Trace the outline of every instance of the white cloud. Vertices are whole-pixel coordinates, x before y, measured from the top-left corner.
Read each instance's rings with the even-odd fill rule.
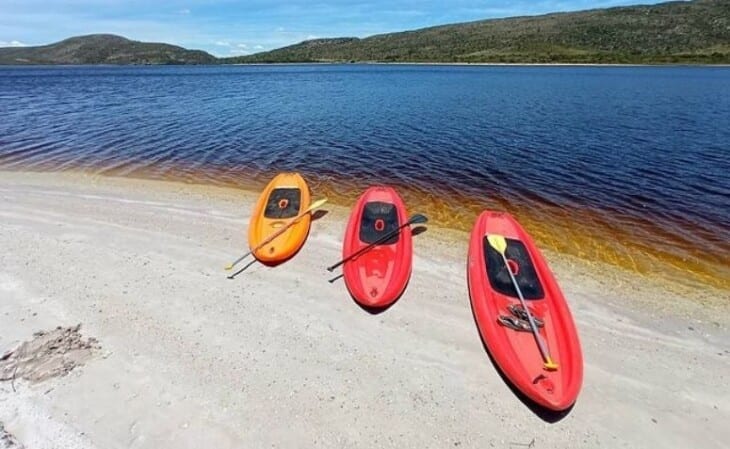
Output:
[[[248,49],[248,45],[244,43],[241,43],[237,45],[238,48],[243,49]]]
[[[177,13],[181,15],[188,15],[192,12],[191,11],[190,9],[182,9],[177,11]]]
[[[255,45],[253,48],[256,50],[260,50],[264,48],[262,45]]]
[[[230,42],[226,41],[217,41],[216,40],[215,45],[219,46],[230,47],[232,46]]]
[[[17,40],[14,40],[10,41],[0,41],[0,47],[24,47],[28,45],[24,43]]]

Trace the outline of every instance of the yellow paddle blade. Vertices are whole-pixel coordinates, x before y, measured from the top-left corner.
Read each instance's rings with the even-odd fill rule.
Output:
[[[547,360],[544,364],[544,368],[549,371],[555,371],[558,369],[558,365],[559,364],[555,363],[548,355]]]
[[[501,254],[504,255],[507,245],[506,241],[504,236],[496,234],[492,234],[488,236],[488,241],[491,246]]]
[[[312,202],[306,212],[312,211],[320,207],[326,203],[327,202],[327,198],[322,198],[322,199]]]

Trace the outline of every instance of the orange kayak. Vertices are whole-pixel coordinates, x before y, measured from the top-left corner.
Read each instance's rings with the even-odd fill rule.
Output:
[[[253,210],[249,225],[248,235],[249,247],[258,261],[270,265],[275,265],[287,260],[297,253],[304,243],[309,233],[311,218],[310,214],[306,214],[281,234],[255,251],[253,251],[268,239],[287,225],[310,206],[311,197],[309,188],[302,176],[297,173],[280,173],[265,188],[259,198]]]

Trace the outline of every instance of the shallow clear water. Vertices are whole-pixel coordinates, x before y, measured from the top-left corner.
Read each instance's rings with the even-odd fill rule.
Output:
[[[489,207],[511,210],[544,247],[661,276],[730,288],[730,69],[670,67],[518,67],[371,65],[297,65],[287,66],[164,67],[0,67],[0,169],[85,170],[106,174],[181,179],[197,182],[257,187],[278,170],[299,170],[311,183],[316,197],[325,194],[346,205],[368,184],[389,183],[399,187],[412,211],[425,211],[438,224],[469,230],[479,210]]]

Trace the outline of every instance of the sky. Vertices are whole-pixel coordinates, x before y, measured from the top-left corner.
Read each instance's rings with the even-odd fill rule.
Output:
[[[217,56],[230,56],[254,53],[297,43],[309,39],[325,37],[364,37],[376,34],[414,29],[443,24],[520,15],[533,15],[561,11],[569,11],[644,3],[658,3],[651,0],[405,0],[238,0],[211,1],[207,0],[0,0],[0,47],[49,44],[72,36],[96,33],[114,33],[136,40],[169,43],[193,49],[201,49]]]

